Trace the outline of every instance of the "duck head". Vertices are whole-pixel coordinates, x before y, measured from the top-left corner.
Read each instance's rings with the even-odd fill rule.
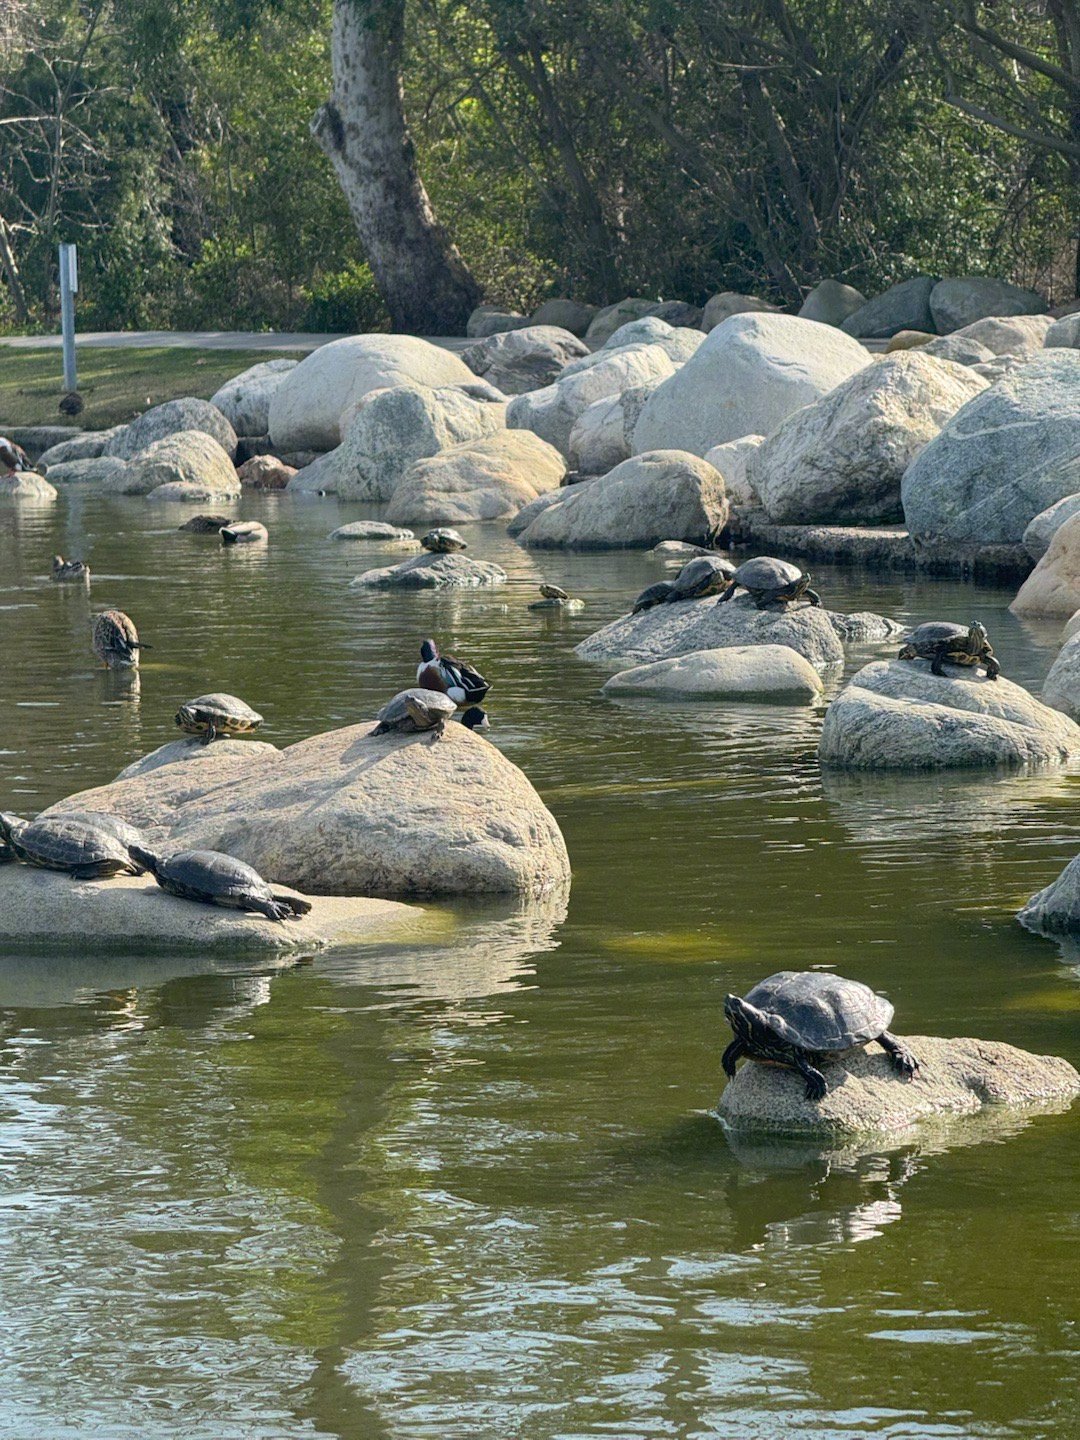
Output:
[[[490,723],[486,711],[479,706],[469,706],[461,716],[461,723],[470,730],[486,730],[490,728]]]

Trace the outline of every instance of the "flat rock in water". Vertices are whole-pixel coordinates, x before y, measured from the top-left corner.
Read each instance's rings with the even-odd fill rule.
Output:
[[[147,501],[190,504],[219,503],[228,503],[239,499],[241,492],[240,482],[231,490],[189,481],[178,480],[161,484],[146,494]]]
[[[313,910],[303,918],[277,923],[259,915],[171,897],[147,876],[121,876],[99,881],[75,881],[66,876],[17,864],[0,867],[0,946],[7,949],[142,951],[285,952],[312,953],[337,945],[374,940],[419,915],[413,907],[381,899],[309,896]],[[299,894],[281,886],[282,893]]]
[[[583,659],[626,667],[682,656],[691,652],[740,645],[785,645],[798,653],[822,674],[843,664],[844,653],[840,640],[823,609],[805,604],[759,610],[746,595],[738,595],[727,603],[714,598],[660,605],[634,615],[623,616],[588,637],[575,648]]]
[[[362,520],[343,525],[331,532],[328,538],[335,541],[370,542],[385,545],[401,546],[407,544],[412,548],[419,545],[419,541],[411,530],[391,525],[385,522]]]
[[[826,712],[819,748],[822,765],[854,769],[930,770],[953,767],[984,768],[1061,764],[1080,752],[1080,728],[1070,719],[1038,701],[1025,690],[1002,676],[992,682],[981,672],[947,666],[944,677],[932,675],[929,660],[875,662],[860,670]]]
[[[822,686],[818,673],[804,657],[785,645],[762,644],[697,651],[625,670],[611,677],[602,688],[606,694],[697,700],[726,699],[808,705],[821,696]]]
[[[1004,1043],[977,1039],[910,1036],[903,1039],[918,1060],[920,1073],[907,1083],[899,1077],[885,1053],[875,1044],[845,1054],[821,1065],[829,1090],[821,1101],[806,1100],[802,1078],[793,1072],[752,1062],[743,1062],[736,1077],[726,1085],[716,1110],[721,1120],[733,1129],[832,1137],[872,1132],[893,1133],[906,1130],[929,1117],[975,1113],[987,1105],[1033,1106],[1052,1099],[1068,1099],[1080,1092],[1080,1075],[1065,1059],[1035,1055]]]
[[[438,554],[425,552],[395,566],[370,570],[354,578],[350,585],[356,587],[421,589],[478,588],[504,584],[507,579],[506,572],[496,564],[471,558],[461,552]]]
[[[9,499],[41,503],[55,501],[58,497],[58,493],[54,486],[35,472],[18,472],[8,476],[0,477],[0,499]]]

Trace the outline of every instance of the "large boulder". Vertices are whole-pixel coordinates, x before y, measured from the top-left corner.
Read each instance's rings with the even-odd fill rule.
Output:
[[[0,477],[0,499],[34,502],[54,502],[58,497],[58,490],[43,477],[31,470]]]
[[[935,330],[944,335],[987,317],[1039,314],[1046,312],[1046,301],[1038,294],[993,277],[972,276],[961,278],[942,279],[931,291],[929,303]]]
[[[225,383],[211,398],[211,402],[228,420],[237,436],[244,437],[263,436],[269,433],[269,415],[271,398],[286,374],[300,363],[296,359],[283,357],[254,365]]]
[[[660,307],[658,301],[637,297],[628,297],[612,305],[600,309],[595,315],[589,325],[585,335],[586,342],[593,348],[599,347],[621,326],[629,321],[654,313]]]
[[[993,362],[997,357],[988,347],[960,332],[935,338],[918,348],[920,354],[966,366],[973,366]]]
[[[526,327],[531,323],[529,318],[517,312],[509,312],[499,307],[488,305],[481,305],[475,309],[469,317],[466,324],[466,334],[468,338],[480,339]]]
[[[498,564],[475,559],[462,553],[437,554],[426,552],[393,566],[373,569],[355,577],[351,583],[351,587],[385,589],[472,589],[506,584],[507,574]]]
[[[886,339],[903,330],[935,333],[936,328],[930,308],[930,296],[937,282],[933,277],[923,275],[896,284],[872,299],[851,314],[842,322],[841,327],[849,335],[862,339]]]
[[[488,435],[505,428],[506,403],[471,394],[458,387],[420,389],[409,385],[371,391],[360,402],[342,444],[333,452],[334,492],[342,499],[382,502],[390,499],[403,476],[416,461],[431,457],[450,447]]]
[[[701,331],[684,326],[675,326],[652,314],[622,325],[604,343],[599,354],[640,344],[655,344],[660,346],[677,365],[683,363],[694,354],[706,338]]]
[[[161,485],[177,482],[197,487],[206,499],[236,497],[241,487],[233,464],[225,450],[204,431],[189,430],[171,434],[151,445],[126,464],[122,472],[102,483],[102,489],[107,493],[130,495],[147,495]]]
[[[1072,313],[1053,320],[1046,330],[1043,342],[1046,347],[1080,348],[1080,313]]]
[[[932,674],[928,660],[874,662],[860,670],[826,712],[819,748],[822,765],[851,769],[930,770],[949,768],[1006,768],[1063,763],[1080,753],[1080,728],[1071,720],[1040,702],[1021,687],[1001,677],[991,682],[982,672],[949,670],[941,678]]]
[[[921,350],[887,355],[856,373],[819,400],[792,414],[747,457],[746,482],[759,497],[771,521],[788,524],[891,524],[902,519],[901,481],[907,467],[952,415],[987,387],[985,382],[958,364],[932,358]]]
[[[833,625],[822,609],[805,604],[759,610],[747,596],[741,594],[726,603],[713,598],[657,606],[636,615],[624,615],[580,642],[575,652],[583,658],[621,668],[672,658],[696,651],[751,645],[787,646],[806,659],[820,673],[830,672],[843,665],[844,651]]]
[[[449,725],[444,736],[373,735],[371,722],[317,735],[272,754],[214,756],[172,764],[68,798],[62,808],[107,810],[140,827],[154,846],[221,849],[251,864],[268,880],[321,894],[390,896],[540,893],[566,884],[571,871],[560,829],[523,773],[486,740],[457,723]]]
[[[722,476],[701,458],[680,451],[662,450],[630,458],[585,486],[565,488],[561,501],[542,510],[518,539],[523,546],[547,548],[650,548],[663,539],[680,539],[697,543],[709,541],[727,522],[728,509]]]
[[[106,430],[78,432],[69,439],[52,446],[41,454],[38,462],[48,470],[53,466],[86,459],[95,459],[101,456],[108,441],[123,427],[116,426]]]
[[[765,437],[761,435],[745,435],[736,440],[712,447],[705,454],[704,459],[715,467],[724,477],[729,502],[732,506],[745,508],[761,506],[760,498],[749,481],[747,472],[750,456],[764,441]]]
[[[684,700],[730,700],[792,704],[811,704],[821,696],[822,686],[819,674],[802,655],[785,645],[763,644],[697,651],[618,672],[603,685],[603,692],[611,695],[657,697]]]
[[[522,508],[510,521],[506,528],[506,533],[513,538],[519,537],[532,523],[538,514],[553,505],[561,503],[563,497],[560,490],[553,490],[542,494],[536,499]]]
[[[458,355],[414,336],[372,334],[344,337],[319,348],[286,374],[270,398],[269,433],[275,449],[284,452],[307,450],[327,451],[340,443],[360,399],[372,390],[404,385],[425,389],[468,383],[474,376]]]
[[[1052,883],[1031,897],[1016,916],[1021,924],[1033,932],[1050,935],[1080,932],[1080,856],[1076,856]]]
[[[131,459],[158,441],[181,432],[200,431],[211,437],[231,460],[236,454],[237,436],[228,420],[211,402],[193,398],[181,398],[153,407],[128,425],[120,428],[109,438],[101,454],[122,459]]]
[[[1057,532],[1065,522],[1080,510],[1080,493],[1066,496],[1035,516],[1025,529],[1022,539],[1023,546],[1034,561],[1038,561],[1044,556]]]
[[[462,358],[473,372],[507,395],[517,395],[552,384],[568,363],[591,353],[585,343],[570,332],[553,326],[530,325],[523,328],[490,336],[463,352]]]
[[[1042,351],[973,399],[951,418],[908,468],[902,480],[902,499],[907,528],[914,537],[984,544],[1019,543],[1032,518],[1057,500],[1078,490],[1076,477],[1064,463],[1080,453],[1080,353],[1058,348]]]
[[[700,329],[707,334],[733,315],[748,313],[776,313],[779,307],[767,301],[754,296],[734,292],[725,291],[712,296],[706,303],[702,313]]]
[[[68,460],[48,467],[50,483],[65,486],[85,486],[116,490],[120,482],[120,477],[126,472],[129,462],[113,457],[99,456]]]
[[[584,410],[596,400],[675,375],[675,366],[665,351],[657,345],[637,345],[607,353],[586,368],[561,378],[554,384],[511,400],[506,413],[507,427],[530,429],[569,458],[571,432]]]
[[[399,482],[385,514],[392,524],[450,524],[510,518],[539,495],[559,488],[566,472],[566,462],[559,452],[528,430],[504,430],[484,438],[453,446],[430,458],[413,463]]]
[[[571,469],[584,475],[598,475],[606,473],[630,457],[634,428],[648,398],[662,381],[656,379],[591,403],[580,415],[571,432],[569,444],[569,461]]]
[[[1080,635],[1074,634],[1068,637],[1054,661],[1044,681],[1042,696],[1045,703],[1076,721],[1080,721]]]
[[[1049,315],[1018,314],[1010,316],[991,316],[980,319],[953,332],[953,338],[970,340],[982,345],[998,356],[1007,355],[1022,356],[1035,354],[1049,342],[1047,336],[1055,323]]]
[[[579,338],[584,338],[591,322],[597,313],[597,307],[567,298],[552,298],[542,303],[530,318],[530,325],[561,328],[568,331]]]
[[[750,313],[733,316],[711,331],[698,351],[648,399],[634,432],[634,452],[677,446],[703,456],[711,447],[750,434],[770,434],[792,412],[814,402],[870,363],[872,358],[859,343],[834,328],[787,315]]]
[[[661,301],[652,313],[657,318],[676,328],[699,328],[703,315],[702,309],[688,302],[679,300]]]
[[[919,1122],[934,1117],[973,1114],[987,1106],[1040,1106],[1051,1100],[1067,1100],[1080,1092],[1080,1074],[1063,1058],[1035,1055],[999,1041],[905,1035],[904,1042],[919,1062],[919,1075],[905,1084],[886,1054],[876,1043],[821,1059],[828,1092],[821,1101],[807,1100],[802,1078],[791,1071],[752,1062],[744,1063],[723,1091],[717,1109],[725,1125],[736,1134],[749,1131],[814,1137],[822,1141],[880,1133],[906,1132]]]
[[[801,318],[835,326],[839,326],[851,315],[866,304],[866,298],[858,289],[832,278],[827,278],[812,289],[806,297],[798,313]]]
[[[1046,552],[1021,587],[1010,607],[1014,613],[1024,615],[1070,617],[1080,606],[1080,514],[1075,513],[1065,519],[1053,534]]]

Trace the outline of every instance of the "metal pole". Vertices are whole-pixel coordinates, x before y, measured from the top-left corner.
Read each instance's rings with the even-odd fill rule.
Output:
[[[59,247],[59,264],[61,295],[61,311],[63,346],[64,390],[69,393],[77,390],[74,311],[74,295],[78,287],[76,249],[74,244],[61,243]]]

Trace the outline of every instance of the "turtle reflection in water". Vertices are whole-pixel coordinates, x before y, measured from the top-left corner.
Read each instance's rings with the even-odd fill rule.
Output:
[[[862,1047],[875,1040],[883,1047],[901,1077],[908,1080],[919,1071],[915,1058],[887,1028],[894,1014],[894,1006],[862,983],[827,973],[781,971],[759,982],[744,998],[729,993],[723,1007],[735,1037],[723,1053],[722,1066],[728,1077],[735,1077],[738,1058],[745,1057],[797,1071],[804,1078],[806,1098],[817,1102],[826,1095],[826,1079],[813,1062]]]
[[[947,622],[927,622],[917,627],[906,639],[899,653],[901,660],[930,659],[932,673],[944,677],[943,663],[969,668],[982,664],[988,679],[997,680],[1001,667],[994,655],[985,627],[975,620],[968,626]]]

